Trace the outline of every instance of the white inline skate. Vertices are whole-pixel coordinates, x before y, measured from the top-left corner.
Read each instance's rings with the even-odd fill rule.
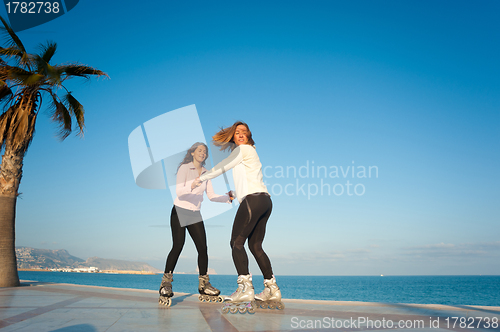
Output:
[[[200,275],[199,278],[199,287],[198,289],[200,294],[198,298],[202,302],[215,302],[219,303],[224,301],[224,299],[219,295],[221,291],[217,289],[210,284],[208,275]]]
[[[161,283],[159,293],[160,295],[159,300],[159,304],[164,305],[168,307],[171,305],[171,297],[174,295],[172,291],[172,285],[173,277],[172,273],[164,273]]]
[[[256,305],[263,309],[267,308],[272,309],[277,309],[282,310],[286,307],[281,301],[281,292],[279,288],[276,283],[276,278],[275,280],[274,275],[272,279],[264,279],[264,289],[262,293],[255,295]]]
[[[243,313],[247,312],[250,313],[255,313],[256,308],[254,290],[252,283],[252,279],[251,275],[240,275],[237,280],[238,286],[237,290],[230,296],[225,298],[225,302],[222,308],[222,313],[226,313],[230,312],[234,314],[238,312]]]

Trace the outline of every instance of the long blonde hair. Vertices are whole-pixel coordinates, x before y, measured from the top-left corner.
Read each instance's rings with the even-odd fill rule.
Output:
[[[247,128],[248,134],[247,136],[248,140],[248,144],[255,145],[251,132],[247,124],[241,121],[236,121],[231,127],[223,128],[212,137],[214,145],[220,147],[220,150],[225,150],[230,149],[231,151],[235,149],[236,145],[234,142],[234,137],[236,130],[237,126],[243,125]]]
[[[206,156],[205,160],[201,163],[201,167],[205,165],[205,162],[208,157],[208,148],[206,144],[199,142],[196,143],[195,143],[188,149],[184,158],[180,164],[178,165],[177,170],[178,171],[180,167],[184,164],[187,164],[193,161],[193,156],[190,154],[192,153],[200,146],[204,146],[206,150]]]

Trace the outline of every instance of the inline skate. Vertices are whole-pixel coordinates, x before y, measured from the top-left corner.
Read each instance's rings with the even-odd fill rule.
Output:
[[[281,292],[279,288],[276,283],[276,278],[275,280],[274,275],[272,279],[264,279],[264,289],[262,293],[255,295],[256,305],[263,309],[267,308],[272,309],[277,309],[282,310],[286,307],[281,301]]]
[[[208,275],[200,275],[199,278],[199,287],[198,289],[200,294],[198,298],[202,302],[216,302],[218,303],[223,302],[223,298],[219,295],[221,291],[217,289],[210,284]]]
[[[222,308],[222,313],[226,313],[230,312],[234,314],[238,312],[243,313],[247,312],[250,313],[255,313],[256,307],[255,301],[254,290],[252,283],[252,279],[251,275],[240,275],[237,280],[238,286],[237,290],[230,296],[225,298],[225,302]]]
[[[159,293],[160,295],[159,300],[159,304],[164,305],[168,307],[171,305],[171,297],[174,295],[172,291],[172,285],[173,277],[172,273],[164,273],[161,283]]]

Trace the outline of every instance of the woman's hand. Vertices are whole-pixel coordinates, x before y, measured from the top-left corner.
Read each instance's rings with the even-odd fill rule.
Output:
[[[235,199],[235,198],[234,194],[232,190],[231,190],[226,194],[228,195],[231,202]]]
[[[193,190],[201,185],[202,182],[198,176],[192,183],[191,186],[191,190]]]

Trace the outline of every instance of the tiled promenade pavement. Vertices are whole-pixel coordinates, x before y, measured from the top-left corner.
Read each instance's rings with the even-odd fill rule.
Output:
[[[283,300],[286,306],[285,310],[257,309],[256,314],[221,314],[221,304],[201,303],[195,294],[175,294],[171,308],[158,306],[158,296],[156,291],[31,282],[24,282],[23,286],[14,288],[0,288],[0,332],[15,331],[56,331],[60,332],[79,331],[85,332],[106,331],[295,331],[359,331],[372,330],[381,331],[394,330],[439,332],[444,330],[461,331],[499,331],[500,307],[424,305],[298,300]],[[460,329],[460,324],[470,327]],[[399,323],[403,324],[403,328],[398,328]]]

